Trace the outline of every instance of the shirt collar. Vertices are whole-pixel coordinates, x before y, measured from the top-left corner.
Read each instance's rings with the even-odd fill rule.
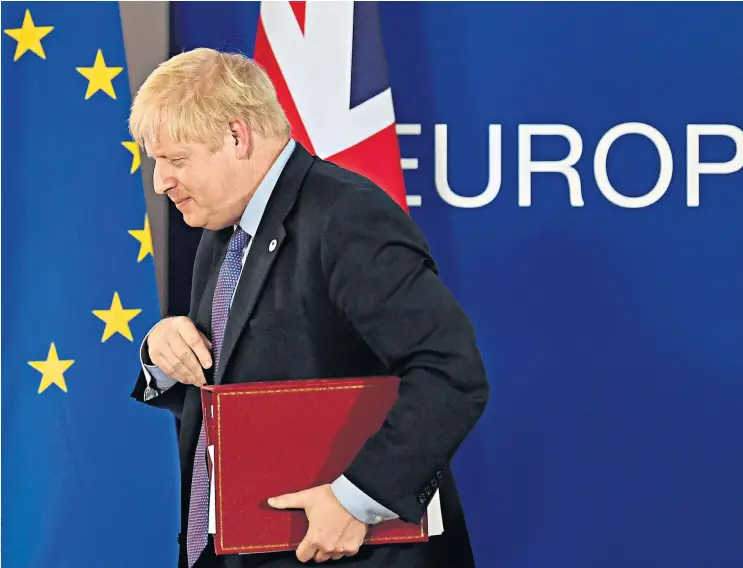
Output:
[[[242,229],[252,237],[254,238],[270,197],[283,170],[296,145],[294,140],[290,139],[259,185],[246,207],[239,224]]]

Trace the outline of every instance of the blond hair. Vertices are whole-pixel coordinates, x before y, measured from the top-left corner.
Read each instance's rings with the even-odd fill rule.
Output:
[[[278,137],[288,135],[290,131],[289,122],[277,98],[276,91],[267,74],[255,61],[239,53],[223,53],[212,49],[198,48],[175,56],[159,65],[149,76],[134,97],[128,127],[134,139],[143,146],[146,140],[156,141],[161,127],[165,128],[171,139],[178,143],[192,142],[201,143],[214,151],[222,145],[230,121],[241,118],[255,131],[264,137]]]

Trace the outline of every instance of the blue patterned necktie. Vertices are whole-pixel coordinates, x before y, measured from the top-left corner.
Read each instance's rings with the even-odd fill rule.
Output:
[[[243,252],[249,241],[249,235],[238,226],[228,245],[228,251],[220,269],[212,306],[212,325],[213,368],[215,375],[218,368],[221,349],[233,295],[241,273]],[[206,545],[208,536],[209,490],[210,486],[207,465],[205,428],[203,420],[197,445],[192,480],[188,520],[187,541],[188,567],[191,568],[196,561]]]

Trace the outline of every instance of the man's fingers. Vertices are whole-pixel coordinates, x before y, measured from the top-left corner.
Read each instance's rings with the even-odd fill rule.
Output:
[[[313,545],[312,540],[313,540],[310,536],[309,531],[298,547],[296,552],[296,556],[299,561],[305,563],[314,558],[318,551],[317,547]]]
[[[354,556],[358,553],[360,549],[360,545],[355,545],[357,546],[344,547],[341,556],[347,556],[349,557]]]
[[[172,351],[168,345],[166,344],[164,349],[151,353],[152,362],[167,375],[181,382],[191,383],[190,373],[183,364]]]
[[[333,559],[338,559],[345,556],[348,557],[355,556],[359,552],[361,544],[353,545],[355,544],[348,544],[343,546],[342,546],[338,552],[334,554]]]
[[[198,360],[188,345],[184,342],[180,336],[172,336],[169,340],[169,346],[179,363],[179,368],[181,375],[189,382],[198,386],[204,385],[206,383],[203,371]]]
[[[179,328],[180,338],[195,355],[199,363],[202,368],[210,368],[212,364],[211,350],[211,344],[206,338],[195,326],[192,322],[187,321]]]
[[[213,346],[211,341],[201,332],[199,332],[201,336],[202,339],[206,345],[209,351],[210,356],[211,354],[211,350]],[[211,363],[211,356],[208,362]]]
[[[330,559],[331,555],[318,549],[314,557],[314,560],[319,563],[324,562]]]
[[[212,344],[196,327],[193,321],[185,317],[164,318],[153,330],[148,338],[148,348],[150,357],[153,363],[174,379],[183,383],[201,386],[206,384],[204,369],[212,366],[211,348]]]
[[[308,492],[306,490],[293,493],[290,493],[272,497],[267,500],[268,505],[276,509],[305,509],[305,514],[309,505],[307,501]],[[296,556],[299,561],[304,563],[314,558],[318,550],[316,539],[310,525],[310,528],[302,541],[299,545],[296,551]]]

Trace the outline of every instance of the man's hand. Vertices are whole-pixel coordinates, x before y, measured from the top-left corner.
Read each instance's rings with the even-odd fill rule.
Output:
[[[187,384],[192,384],[200,387],[206,384],[203,368],[209,368],[212,364],[211,350],[212,344],[196,327],[188,317],[172,317],[164,319],[156,325],[147,338],[148,353],[152,362],[169,376],[178,381]]]
[[[329,559],[337,560],[345,556],[352,556],[357,553],[367,533],[367,525],[359,521],[348,512],[337,499],[328,484],[291,494],[287,494],[269,499],[268,504],[277,509],[304,509],[309,522],[308,532],[296,551],[297,558],[303,563],[313,559],[317,562],[323,562]]]

